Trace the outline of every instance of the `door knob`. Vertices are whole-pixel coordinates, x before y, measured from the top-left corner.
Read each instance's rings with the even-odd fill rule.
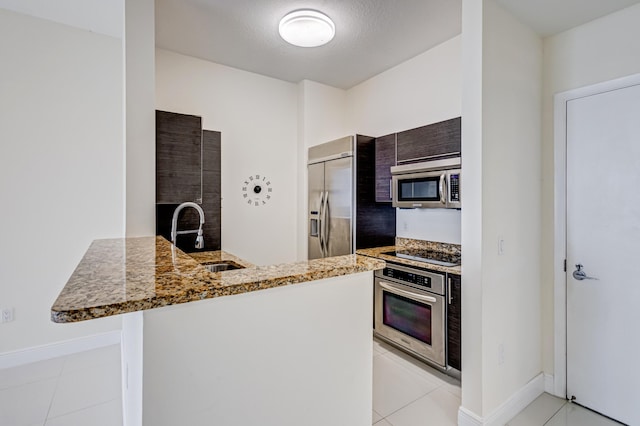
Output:
[[[586,272],[583,271],[583,265],[581,264],[577,264],[575,265],[576,269],[572,274],[573,278],[577,280],[583,280],[587,279],[592,280],[598,280],[598,278],[587,276]]]

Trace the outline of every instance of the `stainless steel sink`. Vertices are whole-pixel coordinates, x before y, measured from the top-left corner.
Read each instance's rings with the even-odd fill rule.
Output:
[[[206,269],[211,272],[220,272],[239,269],[243,269],[244,267],[233,262],[221,262],[217,263],[202,264]]]

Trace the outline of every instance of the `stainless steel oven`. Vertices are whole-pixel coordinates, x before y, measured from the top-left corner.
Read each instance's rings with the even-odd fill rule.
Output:
[[[375,272],[374,289],[374,334],[396,345],[418,357],[442,369],[446,369],[445,342],[445,274],[388,263],[386,268]]]

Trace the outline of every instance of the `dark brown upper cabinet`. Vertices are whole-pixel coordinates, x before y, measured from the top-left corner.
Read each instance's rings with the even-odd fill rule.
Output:
[[[202,122],[201,117],[162,111],[156,111],[156,204],[177,204],[187,201],[202,203]]]
[[[457,117],[452,119],[405,131],[397,134],[397,164],[403,164],[425,161],[456,156],[459,156],[461,151],[461,118]]]
[[[376,202],[386,202],[391,203],[392,199],[391,195],[391,175],[390,168],[396,165],[396,134],[392,134],[376,138],[375,143],[375,198]]]

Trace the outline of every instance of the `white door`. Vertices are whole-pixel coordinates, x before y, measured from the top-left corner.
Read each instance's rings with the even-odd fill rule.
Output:
[[[567,365],[567,397],[584,406],[629,425],[640,425],[640,86],[636,85],[568,101],[567,106]],[[581,272],[596,279],[575,279],[576,265],[582,265]]]

